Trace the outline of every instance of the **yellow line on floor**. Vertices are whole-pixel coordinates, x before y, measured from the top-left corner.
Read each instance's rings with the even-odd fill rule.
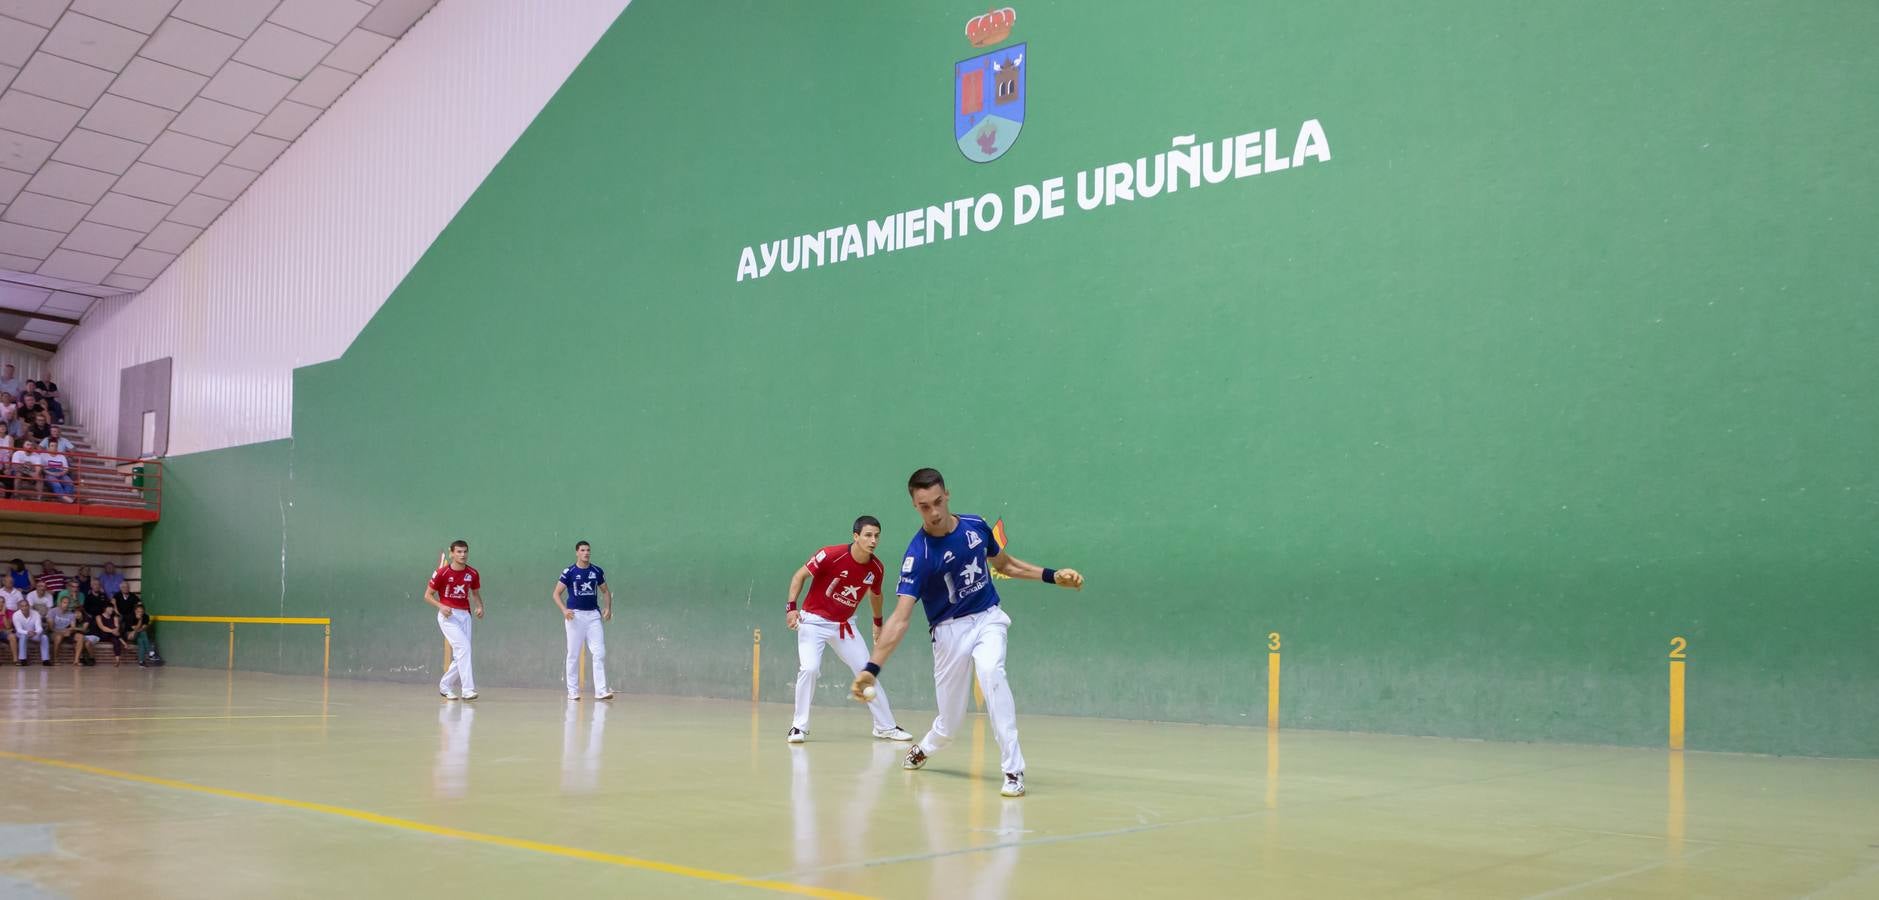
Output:
[[[668,863],[428,824],[344,807],[221,788],[103,768],[75,762],[0,750],[0,760],[11,760],[74,771],[107,778],[330,815],[420,833],[685,877],[705,881],[836,900],[870,900],[864,895],[785,882],[749,878],[728,873]]]
[[[97,722],[130,721],[207,720],[329,718],[334,716],[323,714],[248,714],[242,715],[143,716],[94,717],[78,718],[44,718],[0,719],[0,724]]]

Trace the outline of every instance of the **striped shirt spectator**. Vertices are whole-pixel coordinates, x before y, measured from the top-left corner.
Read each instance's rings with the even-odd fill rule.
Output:
[[[65,590],[68,585],[68,577],[56,567],[52,561],[48,559],[42,562],[42,571],[39,576],[38,580],[42,590],[54,596]]]

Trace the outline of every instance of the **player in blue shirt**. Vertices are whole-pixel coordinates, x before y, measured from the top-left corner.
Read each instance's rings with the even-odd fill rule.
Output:
[[[575,544],[576,562],[563,571],[553,590],[553,599],[564,616],[567,641],[565,674],[568,700],[579,701],[580,649],[584,640],[590,657],[596,700],[611,700],[615,694],[607,687],[603,622],[610,621],[613,597],[602,568],[590,564],[591,546],[585,540]]]
[[[872,659],[852,683],[852,697],[865,702],[868,689],[907,631],[915,600],[923,605],[933,638],[934,677],[939,710],[929,733],[906,754],[904,769],[922,768],[930,755],[945,747],[963,722],[974,670],[985,696],[985,704],[1001,754],[1004,797],[1024,795],[1024,761],[1018,741],[1014,701],[1004,671],[1009,620],[990,579],[992,570],[1014,579],[1032,579],[1080,590],[1084,580],[1076,570],[1044,568],[1018,560],[1003,551],[988,525],[979,516],[951,514],[944,479],[936,469],[922,467],[908,481],[909,496],[924,520],[902,560],[896,607],[877,639]]]

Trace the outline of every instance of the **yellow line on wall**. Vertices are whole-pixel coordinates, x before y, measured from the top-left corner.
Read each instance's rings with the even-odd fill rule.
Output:
[[[328,718],[326,714],[246,714],[242,715],[181,715],[159,716],[125,716],[70,718],[46,718],[0,719],[0,724],[98,722],[129,721],[194,720],[265,719]]]
[[[159,615],[150,617],[155,621],[213,623],[250,624],[306,625],[331,625],[331,619],[327,617],[232,617],[169,615]]]

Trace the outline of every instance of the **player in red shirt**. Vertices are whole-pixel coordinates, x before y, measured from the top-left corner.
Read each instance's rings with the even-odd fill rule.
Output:
[[[872,606],[874,635],[878,640],[882,619],[883,564],[873,555],[881,534],[880,522],[872,516],[863,516],[854,521],[852,543],[821,548],[793,575],[790,584],[785,624],[797,632],[800,666],[797,680],[794,719],[787,736],[788,743],[802,743],[807,736],[809,716],[825,645],[832,645],[843,662],[858,673],[869,660],[869,650],[850,623],[863,596],[867,596]],[[913,736],[896,725],[884,692],[879,689],[868,705],[873,718],[873,735],[882,740],[911,741]],[[796,601],[813,578],[800,612]]]
[[[449,700],[474,700],[479,696],[475,688],[471,660],[472,615],[479,620],[484,614],[478,571],[467,565],[468,543],[458,539],[450,545],[448,562],[440,565],[429,581],[425,595],[426,602],[437,608],[439,627],[451,647],[453,658],[439,685],[440,695]]]

